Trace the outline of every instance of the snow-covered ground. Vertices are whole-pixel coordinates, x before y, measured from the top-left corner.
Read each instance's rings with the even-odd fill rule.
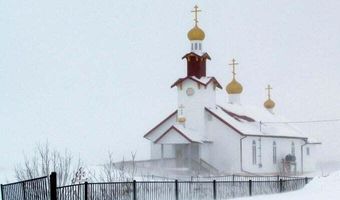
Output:
[[[301,200],[305,199],[312,200],[336,200],[340,199],[340,170],[325,177],[316,177],[308,184],[302,189],[297,191],[278,194],[254,196],[254,197],[241,198],[239,199],[250,200]]]

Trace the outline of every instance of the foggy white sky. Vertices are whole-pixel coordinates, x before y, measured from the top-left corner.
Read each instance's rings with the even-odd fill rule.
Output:
[[[115,159],[120,160],[123,156],[128,157],[131,151],[137,151],[137,159],[146,159],[149,155],[149,146],[147,140],[142,137],[145,133],[176,108],[177,95],[175,89],[170,89],[170,85],[179,77],[185,76],[185,62],[180,59],[190,49],[186,34],[193,24],[191,10],[196,3],[203,11],[200,15],[200,25],[205,31],[204,49],[211,55],[212,61],[208,63],[208,75],[215,76],[224,87],[231,78],[231,68],[227,65],[234,56],[240,64],[237,69],[238,79],[244,86],[244,91],[241,97],[243,103],[262,106],[265,96],[265,87],[269,82],[274,88],[272,96],[276,103],[276,112],[292,120],[307,120],[340,118],[339,104],[340,100],[340,36],[340,1],[321,1],[317,0],[291,1],[287,0],[273,1],[241,1],[237,0],[219,1],[185,1],[181,0],[165,1],[136,0],[132,1],[98,0],[60,0],[56,1],[36,0],[0,0],[0,179],[9,178],[14,165],[22,161],[24,152],[29,155],[36,143],[48,141],[60,150],[67,148],[76,156],[82,157],[89,166],[105,161],[108,150],[114,152]],[[340,160],[339,145],[340,123],[334,123],[305,125],[301,127],[322,141],[327,148],[327,158]],[[218,101],[222,104],[227,102],[226,92],[221,90],[218,94]]]

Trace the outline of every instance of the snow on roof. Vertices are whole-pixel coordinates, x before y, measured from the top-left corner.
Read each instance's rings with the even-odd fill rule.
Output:
[[[214,82],[216,83],[218,88],[222,89],[222,87],[216,79],[215,77],[204,77],[198,78],[194,76],[186,76],[188,77],[178,79],[175,83],[170,86],[173,87],[177,85],[178,84],[179,84],[188,79],[190,79],[196,82],[205,86],[207,86],[210,82]]]
[[[173,130],[180,134],[183,137],[189,142],[193,142],[202,143],[208,140],[200,136],[196,131],[186,128],[185,128],[181,125],[173,125],[167,130],[159,137],[154,141],[156,143],[166,136],[166,135],[171,133],[171,130]]]
[[[183,133],[189,138],[193,141],[203,143],[203,142],[207,142],[208,140],[208,139],[202,136],[197,131],[187,128],[186,128],[181,125],[174,125],[175,129],[176,128]]]
[[[181,58],[183,59],[188,57],[189,56],[194,56],[205,57],[210,60],[211,59],[208,53],[207,52],[197,51],[193,51],[191,52],[186,54]]]
[[[206,108],[206,110],[210,111],[213,115],[226,123],[233,129],[237,132],[243,135],[265,136],[282,137],[288,137],[306,139],[308,138],[299,130],[290,124],[284,122],[287,120],[284,120],[275,114],[270,112],[264,108],[262,109],[255,107],[233,104],[228,104],[224,106],[217,106],[214,108]]]

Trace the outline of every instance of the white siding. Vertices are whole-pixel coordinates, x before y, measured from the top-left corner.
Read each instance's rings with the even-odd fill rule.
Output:
[[[291,154],[291,145],[293,141],[295,145],[296,167],[297,172],[301,172],[301,147],[305,142],[301,139],[280,138],[270,137],[261,137],[261,148],[259,148],[259,141],[260,137],[248,136],[243,140],[242,145],[242,158],[243,170],[253,173],[277,173],[280,171],[279,168],[281,164],[282,159],[284,159],[286,155]],[[257,149],[256,154],[257,152],[257,164],[253,166],[252,159],[252,143],[254,139],[256,141]],[[273,161],[273,141],[277,142],[276,143],[276,147],[277,159],[276,165]],[[260,168],[260,162],[263,165]]]
[[[204,144],[208,148],[203,148],[206,152],[201,154],[203,159],[222,172],[232,173],[236,173],[240,172],[240,142],[241,136],[235,132],[230,128],[218,119],[213,116],[210,122],[209,119],[206,123],[206,130],[208,134],[208,138],[214,143],[208,144]],[[210,113],[206,112],[207,118]]]

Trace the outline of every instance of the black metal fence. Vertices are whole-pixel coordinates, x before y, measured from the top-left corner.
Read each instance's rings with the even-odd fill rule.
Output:
[[[179,181],[143,181],[123,182],[101,183],[87,183],[62,187],[57,188],[58,200],[109,200],[113,199],[122,200],[183,200],[198,199],[202,200],[225,199],[264,194],[269,194],[297,190],[305,186],[309,182],[310,178],[293,178],[295,179],[283,180],[283,179],[268,181],[254,181],[250,180],[246,181]]]
[[[1,190],[2,200],[45,200],[49,198],[49,183],[47,175],[46,177],[42,177],[24,181],[2,185],[1,186]]]
[[[50,177],[50,186],[48,183],[48,178],[44,177],[27,181],[9,184],[1,186],[2,194],[2,200],[29,200],[33,199],[40,200],[128,200],[183,200],[200,199],[204,200],[219,199],[225,199],[264,194],[269,194],[297,190],[305,186],[312,178],[267,176],[265,177],[254,176],[250,177],[244,176],[232,176],[228,178],[220,180],[194,181],[177,180],[171,181],[142,181],[120,182],[90,183],[77,184],[59,187],[56,186],[56,174],[52,173]]]

